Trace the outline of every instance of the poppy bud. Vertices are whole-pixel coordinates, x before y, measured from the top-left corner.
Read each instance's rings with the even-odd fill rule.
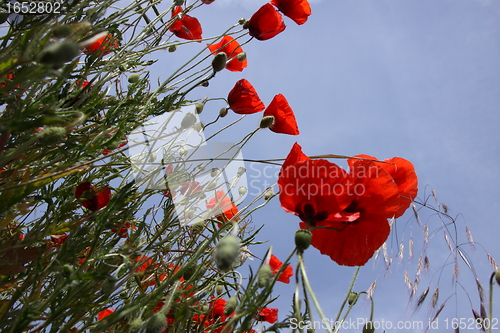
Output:
[[[80,54],[80,46],[76,43],[72,41],[66,40],[61,42],[53,44],[49,46],[44,50],[42,52],[39,59],[40,63],[48,65],[61,65],[71,60]]]
[[[217,285],[216,289],[216,293],[218,296],[222,294],[223,292],[223,286],[221,285]]]
[[[205,226],[204,221],[199,221],[195,223],[191,226],[192,233],[195,235],[199,234],[203,231]]]
[[[246,171],[247,170],[243,167],[239,167],[237,173],[237,175],[241,177]]]
[[[232,296],[234,297],[229,298],[224,308],[224,315],[226,316],[230,316],[235,310],[238,304],[238,299],[236,296]]]
[[[221,169],[215,168],[214,167],[211,171],[211,177],[215,177],[219,174],[220,170]]]
[[[195,110],[197,114],[201,114],[203,110],[205,103],[203,102],[198,102],[200,103],[196,103],[195,108]]]
[[[221,118],[225,117],[228,113],[228,108],[221,108],[219,115]]]
[[[214,71],[214,72],[218,72],[224,69],[226,66],[227,61],[227,57],[226,53],[222,52],[220,52],[216,54],[212,62],[212,67]]]
[[[130,330],[131,332],[135,332],[139,331],[142,328],[143,324],[143,320],[142,322],[141,318],[137,318],[131,322],[130,325]]]
[[[311,234],[310,230],[300,229],[296,231],[295,236],[295,242],[296,246],[300,251],[304,251],[305,250],[310,246],[312,234]]]
[[[496,281],[500,286],[500,271],[496,271],[495,273],[495,277]]]
[[[69,36],[73,31],[73,30],[72,26],[68,24],[64,24],[57,27],[52,31],[53,36],[56,38],[65,38]]]
[[[67,264],[65,264],[62,268],[62,272],[63,276],[67,277],[68,279],[73,274],[74,270],[75,269],[71,266]]]
[[[181,128],[185,129],[189,128],[195,124],[197,120],[195,115],[191,113],[187,113],[181,122]]]
[[[145,332],[148,333],[159,333],[163,331],[165,329],[166,317],[162,310],[150,318],[147,323]]]
[[[240,186],[238,190],[240,196],[244,196],[247,192],[247,188],[243,186]]]
[[[240,25],[244,25],[247,21],[247,19],[245,18],[240,18],[238,21],[238,22]]]
[[[355,305],[359,297],[359,294],[355,292],[350,292],[348,296],[348,304],[351,305]]]
[[[201,311],[204,313],[206,313],[209,309],[210,308],[206,305],[204,305],[201,307]]]
[[[138,74],[133,74],[128,77],[128,82],[131,83],[135,83],[140,79],[140,75]]]
[[[203,80],[200,84],[200,86],[204,87],[208,87],[209,85],[209,81],[207,80]]]
[[[242,52],[238,54],[237,57],[238,61],[242,62],[242,61],[246,60],[246,56],[247,57],[245,52]]]
[[[273,197],[274,193],[272,189],[270,189],[266,191],[264,195],[264,199],[266,200],[270,200]]]
[[[230,235],[224,238],[216,245],[215,252],[215,259],[216,265],[220,271],[225,273],[229,271],[232,267],[235,261],[238,257],[240,248],[240,244],[239,240],[236,236]]]
[[[249,20],[247,20],[243,23],[242,28],[244,29],[248,29],[249,25]]]
[[[266,116],[261,119],[259,127],[262,129],[264,128],[268,128],[272,126],[273,126],[274,122],[275,121],[274,116]]]
[[[168,48],[168,52],[175,52],[177,50],[177,46],[176,45],[172,45]]]
[[[189,280],[194,274],[196,272],[197,266],[196,264],[190,264],[183,268],[183,276],[184,280]]]
[[[184,4],[184,0],[174,0],[175,5],[178,6],[182,6]]]
[[[47,127],[37,134],[38,139],[41,144],[46,145],[52,145],[56,144],[60,142],[65,138],[66,134],[66,129],[63,127]]]
[[[373,323],[370,321],[368,321],[363,327],[362,333],[374,333],[375,331],[375,329]]]
[[[121,72],[125,72],[127,70],[127,66],[125,65],[119,65],[118,67]]]
[[[259,269],[257,275],[258,287],[262,288],[266,287],[269,283],[273,275],[272,272],[271,268],[269,264],[263,264]]]

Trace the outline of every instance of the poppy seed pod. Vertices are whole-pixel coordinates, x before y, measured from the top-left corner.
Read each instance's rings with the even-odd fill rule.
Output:
[[[214,71],[214,72],[218,72],[224,69],[226,66],[227,61],[227,57],[226,53],[222,52],[220,52],[216,54],[212,62],[212,67]]]
[[[273,275],[272,272],[271,268],[269,264],[263,264],[259,269],[257,275],[258,287],[262,288],[266,287],[269,283]]]
[[[228,108],[221,108],[220,113],[219,111],[219,116],[222,118],[226,116],[228,113]]]
[[[72,41],[66,40],[61,42],[53,44],[49,46],[44,50],[42,52],[39,59],[40,63],[48,65],[61,65],[72,60],[74,58],[79,55],[80,51],[80,46],[76,43]]]
[[[177,46],[176,45],[172,45],[168,48],[168,52],[175,52],[177,50]]]
[[[226,316],[230,316],[235,310],[238,304],[238,299],[236,296],[232,296],[234,297],[229,298],[224,308],[224,315]]]
[[[375,329],[373,323],[370,321],[368,321],[363,327],[362,333],[374,333],[375,331]]]
[[[305,250],[309,247],[311,242],[312,234],[309,230],[301,229],[300,229],[296,231],[295,236],[295,242],[296,246],[300,251],[304,251]]]
[[[165,314],[163,312],[165,311],[160,311],[150,318],[147,323],[145,332],[148,333],[158,333],[162,332],[165,328],[166,318]]]
[[[245,175],[246,169],[243,167],[239,167],[237,173],[237,175],[241,177],[244,173]]]
[[[66,129],[63,127],[47,127],[37,134],[38,140],[41,144],[46,145],[52,145],[56,144],[60,142],[65,138],[66,134]]]
[[[216,245],[215,252],[215,259],[216,265],[220,271],[225,273],[229,271],[238,257],[240,248],[240,244],[239,240],[236,236],[230,235],[224,238]]]
[[[62,268],[62,272],[63,276],[67,277],[67,278],[71,277],[71,276],[74,272],[74,268],[71,266],[67,264],[65,264]]]
[[[191,113],[187,113],[181,122],[181,128],[185,129],[189,128],[195,124],[197,120],[195,115]]]
[[[266,116],[262,118],[260,122],[259,127],[262,129],[272,127],[275,121],[275,120],[274,116]]]
[[[350,292],[348,296],[348,304],[351,305],[355,305],[359,297],[359,294],[355,292]]]
[[[222,294],[223,292],[223,286],[221,285],[217,285],[216,289],[216,293],[218,296]]]
[[[138,74],[133,74],[128,77],[128,82],[131,83],[135,83],[140,80],[140,75]]]

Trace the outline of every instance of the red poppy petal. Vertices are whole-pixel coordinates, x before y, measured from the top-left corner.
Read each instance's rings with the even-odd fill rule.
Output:
[[[274,308],[266,308],[260,311],[258,320],[261,321],[266,321],[272,324],[276,322],[278,319],[278,309]]]
[[[286,27],[283,21],[282,15],[274,8],[271,4],[267,3],[260,8],[256,13],[254,13],[248,22],[249,35],[259,40],[267,40],[272,38],[278,34],[285,30]]]
[[[310,5],[307,0],[271,0],[270,3],[278,8],[283,14],[291,19],[296,23],[300,25],[304,24],[312,13],[311,10]]]
[[[263,111],[265,108],[265,106],[258,95],[254,87],[245,79],[242,79],[237,82],[228,95],[228,100],[229,108],[238,114],[250,114]]]
[[[106,309],[98,313],[98,320],[102,320],[104,318],[108,316],[112,313],[116,311],[113,309]]]
[[[407,160],[399,157],[395,157],[384,161],[392,164],[381,164],[391,175],[399,188],[400,198],[399,208],[395,216],[396,218],[402,216],[406,210],[410,205],[412,200],[416,198],[418,191],[418,179],[413,164]]]
[[[285,97],[281,94],[279,94],[274,97],[272,101],[264,112],[264,116],[274,116],[274,124],[270,128],[270,130],[276,133],[286,134],[293,135],[298,135],[299,132],[295,116],[293,111]]]
[[[302,161],[309,160],[309,157],[302,152],[302,147],[296,142],[293,146],[287,157],[283,163],[282,166],[281,170],[285,169],[289,166],[297,162]]]
[[[349,223],[324,223],[320,226],[340,229],[341,231],[326,229],[316,229],[312,230],[312,238],[311,245],[319,250],[323,254],[330,256],[331,259],[340,265],[351,266],[359,266],[363,265],[372,257],[374,253],[387,239],[390,232],[390,228],[386,218],[377,214],[373,215],[364,214],[357,221]],[[305,223],[301,222],[300,226],[303,230],[305,227]]]
[[[174,33],[177,37],[188,40],[196,40],[202,38],[202,29],[201,25],[197,19],[186,14],[184,14],[181,18],[176,20],[171,26],[169,30]],[[183,11],[182,7],[177,6],[172,13],[172,17],[174,17]]]

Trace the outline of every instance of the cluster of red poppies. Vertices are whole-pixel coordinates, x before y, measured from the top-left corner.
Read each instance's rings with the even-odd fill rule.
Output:
[[[267,109],[259,97],[254,87],[245,79],[240,79],[235,85],[229,93],[227,98],[229,106],[229,108],[238,114],[251,114],[264,111],[263,117],[274,116],[274,122],[269,128],[272,132],[292,135],[298,135],[299,133],[297,122],[293,111],[285,97],[281,94],[276,95],[268,106]]]
[[[418,180],[412,163],[402,158],[397,157],[383,161],[367,155],[359,155],[347,160],[351,172],[347,172],[335,164],[323,159],[313,160],[306,156],[299,145],[295,144],[284,163],[278,181],[280,192],[280,202],[285,211],[295,214],[302,220],[299,227],[312,231],[311,244],[340,265],[355,266],[364,265],[389,236],[390,230],[388,219],[400,217],[410,205],[412,200],[416,197],[418,189]]]

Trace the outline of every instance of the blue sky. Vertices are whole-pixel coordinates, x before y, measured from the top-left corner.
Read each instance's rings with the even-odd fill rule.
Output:
[[[255,40],[244,46],[250,66],[241,73],[225,71],[218,74],[209,87],[193,91],[192,98],[225,96],[237,80],[245,78],[252,83],[266,105],[278,93],[284,94],[295,111],[301,134],[295,137],[261,131],[242,151],[246,158],[283,158],[297,140],[307,154],[370,154],[381,159],[400,156],[413,162],[419,177],[419,199],[423,200],[435,189],[438,200],[449,206],[449,214],[457,219],[458,243],[466,243],[465,224],[478,244],[475,250],[467,244],[463,247],[486,290],[491,269],[484,251],[500,259],[500,249],[497,245],[498,233],[500,138],[497,129],[500,118],[500,3],[494,1],[456,0],[362,0],[336,1],[311,1],[313,14],[305,25],[299,26],[286,18],[287,30],[269,41],[260,42]],[[396,257],[387,273],[382,259],[370,261],[361,271],[355,290],[364,291],[377,278],[375,320],[428,320],[432,315],[429,296],[418,312],[413,314],[415,299],[409,302],[403,276],[406,269],[413,280],[422,244],[422,232],[411,212],[397,220],[387,245],[394,256],[401,241],[405,242],[406,259],[409,238],[415,241],[414,260],[399,262]],[[455,318],[472,318],[471,305],[479,312],[479,300],[473,276],[462,261],[458,280],[463,286],[451,284],[453,271],[440,217],[426,208],[419,210],[422,223],[429,226],[430,243],[426,251],[431,263],[430,269],[422,275],[417,297],[429,286],[431,295],[436,285],[441,286],[437,308],[452,294],[440,317],[440,331],[453,331],[443,325]],[[312,247],[306,253],[306,261],[313,285],[328,318],[335,316],[355,269],[339,266]],[[274,245],[274,254],[283,259],[293,247],[293,233],[298,227],[299,218],[283,212],[277,200],[251,216],[257,226],[265,224],[261,237],[270,241],[256,253],[262,255],[269,245]],[[192,12],[204,26],[204,37],[216,35],[242,17],[249,18],[265,1],[216,0],[213,4]],[[226,140],[236,140],[257,126],[260,116],[248,116],[235,131],[228,131]],[[282,319],[289,309],[293,285],[281,285],[276,291],[281,297],[277,304]],[[351,313],[353,318],[369,316],[369,301],[364,301]],[[201,118],[209,119],[223,104],[209,103]],[[227,122],[236,119],[236,115],[230,113]],[[437,205],[431,196],[430,204]],[[500,314],[498,307],[493,314]]]

